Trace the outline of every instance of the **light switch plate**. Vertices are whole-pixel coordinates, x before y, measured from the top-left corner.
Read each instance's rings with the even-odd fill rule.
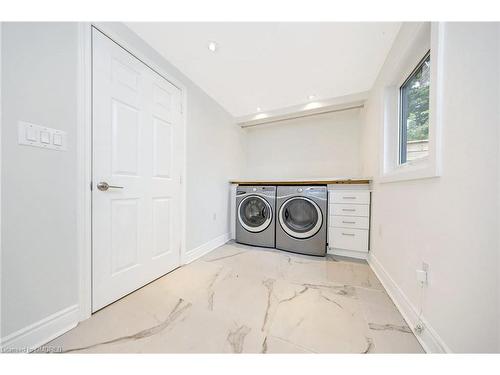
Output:
[[[45,144],[49,144],[50,142],[50,133],[44,130],[40,131],[40,141]]]
[[[25,128],[25,133],[26,139],[27,141],[36,142],[38,138],[38,130],[34,128],[32,127],[34,126],[29,126]]]
[[[62,136],[59,134],[54,134],[53,137],[53,144],[57,146],[62,146],[63,144]]]
[[[66,132],[55,129],[42,126],[35,124],[22,121],[18,121],[18,144],[60,151],[67,151],[67,136]]]

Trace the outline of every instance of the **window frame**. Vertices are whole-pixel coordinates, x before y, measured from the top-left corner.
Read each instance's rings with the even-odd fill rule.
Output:
[[[404,25],[399,33],[404,35],[396,40],[386,63],[389,66],[383,75],[382,110],[382,128],[380,133],[380,155],[379,162],[380,166],[378,181],[384,183],[439,177],[441,173],[441,131],[442,123],[441,119],[443,54],[445,29],[445,23],[433,22],[421,22]],[[400,142],[400,88],[417,68],[430,50],[431,56],[429,102],[429,139],[427,156],[400,164],[399,146]]]

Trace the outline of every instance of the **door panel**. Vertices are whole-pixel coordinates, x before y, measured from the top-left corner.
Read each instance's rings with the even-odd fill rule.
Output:
[[[140,76],[140,74],[125,63],[120,62],[118,59],[111,57],[112,64],[111,68],[112,80],[114,82],[126,86],[135,92],[137,92],[138,88],[138,79]]]
[[[153,121],[154,130],[153,133],[153,165],[154,169],[153,176],[161,178],[170,178],[172,157],[173,145],[172,139],[173,139],[172,125],[156,117]]]
[[[153,256],[156,257],[165,255],[172,251],[171,235],[172,231],[171,225],[172,223],[171,217],[170,198],[166,197],[161,198],[153,198],[153,233],[154,247]]]
[[[166,111],[170,112],[172,104],[172,99],[171,95],[168,91],[161,87],[161,85],[155,84],[154,87],[154,103],[165,108]]]
[[[92,193],[93,219],[93,312],[101,308],[179,266],[180,260],[181,204],[180,174],[183,163],[183,130],[181,126],[181,91],[103,34],[93,29],[93,189]],[[101,181],[120,188],[110,187],[107,191],[97,190],[96,185]]]
[[[137,176],[138,172],[140,143],[139,122],[139,110],[112,99],[111,105],[112,107],[112,159],[113,175],[122,175]]]
[[[139,237],[139,204],[138,199],[115,199],[111,201],[111,221],[112,225],[111,232],[111,240],[112,262],[111,274],[116,274],[124,270],[137,265],[138,261]]]

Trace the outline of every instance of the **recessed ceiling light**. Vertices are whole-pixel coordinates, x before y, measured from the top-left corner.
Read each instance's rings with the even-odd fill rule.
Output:
[[[314,95],[309,95],[308,98],[308,100],[312,100],[316,98],[316,96]]]
[[[258,107],[256,108],[257,112],[260,112],[262,110],[260,109],[262,108]]]
[[[214,41],[210,41],[208,45],[208,49],[213,52],[215,52],[217,50],[218,46],[218,44]]]

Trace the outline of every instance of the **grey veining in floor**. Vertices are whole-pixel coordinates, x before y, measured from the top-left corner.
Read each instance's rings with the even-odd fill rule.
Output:
[[[194,262],[178,269],[96,313],[89,319],[80,323],[77,327],[46,345],[55,348],[62,347],[63,352],[109,353],[339,353],[422,352],[422,348],[367,263],[330,257],[320,258],[228,243]]]

